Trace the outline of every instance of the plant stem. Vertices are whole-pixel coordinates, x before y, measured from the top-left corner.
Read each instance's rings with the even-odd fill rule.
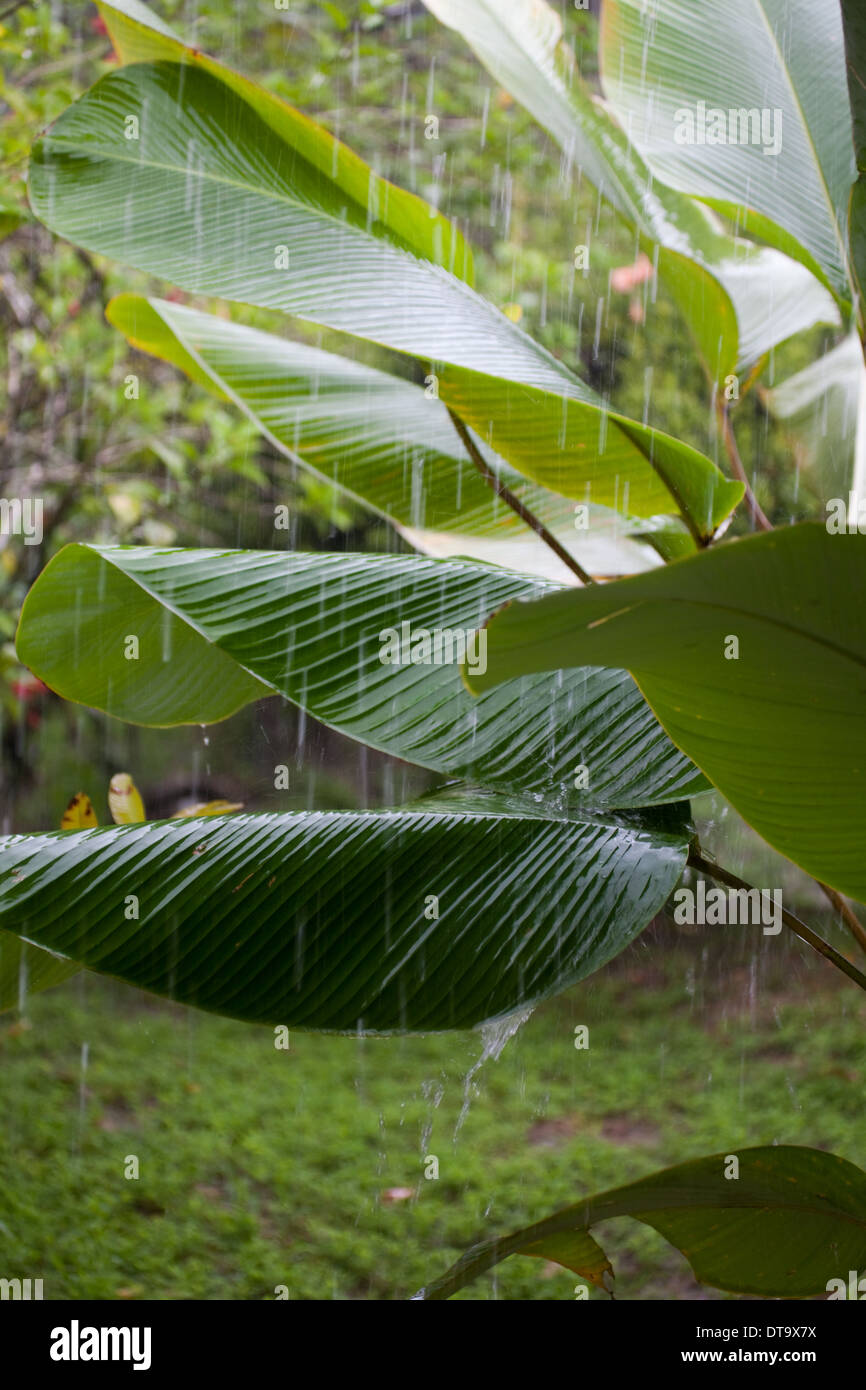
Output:
[[[766,531],[774,530],[773,526],[758,503],[747,476],[738,448],[727,404],[719,398],[717,408],[722,437],[732,468],[737,478],[744,484],[746,498],[754,521],[759,528]]]
[[[848,927],[862,949],[866,952],[866,929],[848,904],[840,894],[828,885],[819,880],[815,880],[826,896]]]
[[[784,924],[797,936],[812,947],[862,988],[866,991],[866,976],[792,913],[782,907],[782,919]],[[756,891],[746,882],[722,867],[709,861],[702,856],[699,851],[693,848],[689,851],[688,864],[707,876],[734,888],[749,891]]]
[[[539,537],[557,556],[564,565],[586,586],[595,582],[592,578],[543,524],[502,481],[486,462],[463,421],[449,406],[448,411],[457,432],[477,470],[494,491]]]
[[[584,584],[593,584],[593,579],[565,549],[539,520],[502,481],[486,462],[462,419],[449,407],[449,414],[457,432],[478,471],[491,487]],[[737,445],[727,406],[720,400],[718,411],[722,435],[734,473],[743,482],[752,515],[759,528],[768,531],[775,529],[759,505],[748,480]],[[784,908],[781,915],[786,926],[863,988],[866,989],[866,977],[805,924]],[[849,906],[837,892],[819,880],[815,880],[847,925],[862,949],[866,952],[866,930]],[[688,862],[693,867],[730,886],[750,891],[749,885],[724,869],[705,860],[695,851],[691,851]]]

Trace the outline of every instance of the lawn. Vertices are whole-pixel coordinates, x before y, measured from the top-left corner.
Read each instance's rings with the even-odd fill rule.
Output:
[[[279,1285],[294,1299],[405,1299],[475,1239],[542,1216],[560,1205],[689,1157],[759,1143],[809,1143],[866,1164],[862,1109],[865,1006],[854,989],[795,943],[759,941],[736,928],[679,935],[665,926],[652,928],[618,962],[534,1013],[500,1053],[469,1075],[484,1046],[479,1033],[379,1040],[291,1033],[289,1050],[275,1048],[274,1033],[181,1008],[86,973],[28,1003],[28,1027],[5,1017],[0,1035],[0,1183],[0,1267],[5,1275],[43,1278],[46,1299],[272,1299]],[[616,1296],[627,1300],[720,1297],[696,1284],[684,1259],[649,1229],[625,1219],[599,1229],[617,1274]],[[572,1299],[576,1276],[540,1261],[513,1258],[459,1295],[463,1298]],[[589,1028],[589,1048],[575,1049],[575,1027]],[[438,1157],[439,1180],[423,1176],[430,1155]],[[136,1156],[140,1178],[124,1177]]]

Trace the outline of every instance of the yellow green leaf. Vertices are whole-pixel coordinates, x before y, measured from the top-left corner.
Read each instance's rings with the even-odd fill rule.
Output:
[[[182,818],[202,816],[212,816],[226,814],[243,809],[244,803],[237,803],[219,799],[187,806],[175,812],[171,818]]]
[[[146,818],[143,800],[130,775],[125,773],[114,774],[109,784],[108,799],[109,805],[114,822],[120,824],[143,822]]]
[[[61,830],[76,830],[92,828],[99,824],[90,798],[84,792],[79,792],[72,797],[65,810],[61,819],[60,826]]]

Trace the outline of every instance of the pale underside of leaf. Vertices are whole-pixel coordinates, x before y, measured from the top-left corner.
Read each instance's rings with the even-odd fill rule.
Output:
[[[758,361],[772,346],[818,322],[838,323],[840,317],[831,296],[803,266],[770,248],[759,248],[723,232],[702,205],[653,178],[643,160],[602,104],[593,100],[562,37],[562,22],[558,13],[540,0],[424,0],[439,20],[460,32],[489,72],[557,139],[567,157],[639,233],[658,270],[659,277],[679,307],[714,381]]]
[[[653,170],[671,186],[696,195],[736,218],[738,209],[753,209],[752,229],[814,270],[843,302],[851,302],[851,287],[847,256],[847,206],[854,173],[853,148],[843,135],[851,123],[840,12],[837,0],[731,0],[721,7],[712,0],[670,0],[651,11],[639,0],[606,0],[602,16],[601,53],[604,90],[619,118]],[[739,126],[726,123],[724,143],[697,143],[700,101],[706,110],[758,112],[767,124],[752,141],[752,125],[743,141]],[[676,140],[677,128],[687,134],[687,122],[677,114],[687,109],[695,114],[695,141]]]

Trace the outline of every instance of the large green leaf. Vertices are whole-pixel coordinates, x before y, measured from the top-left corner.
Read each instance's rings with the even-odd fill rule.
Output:
[[[830,534],[822,525],[808,524],[736,541],[639,576],[509,606],[490,623],[487,673],[466,676],[473,689],[483,691],[518,675],[585,663],[628,668],[669,734],[769,843],[821,880],[866,902],[866,612],[862,600],[866,568],[866,535]]]
[[[684,867],[690,831],[673,807],[649,821],[592,820],[544,815],[534,803],[448,796],[401,810],[378,812],[307,812],[210,818],[207,822],[158,822],[75,832],[0,837],[0,925],[93,969],[187,1004],[252,1022],[337,1031],[433,1031],[470,1027],[529,1006],[586,976],[622,950],[660,910]]]
[[[630,1184],[588,1198],[532,1226],[473,1247],[448,1271],[421,1291],[419,1298],[444,1299],[511,1254],[544,1256],[597,1281],[603,1255],[594,1241],[586,1248],[561,1242],[584,1237],[588,1228],[613,1217],[629,1215],[653,1227],[686,1256],[698,1280],[722,1289],[753,1296],[797,1298],[826,1293],[830,1279],[841,1278],[847,1283],[849,1270],[866,1266],[866,1173],[849,1162],[816,1149],[779,1145],[710,1156],[672,1167]],[[732,1156],[738,1159],[738,1176],[733,1176]]]
[[[829,294],[803,266],[770,248],[758,248],[719,230],[705,206],[653,179],[643,159],[602,104],[596,102],[575,67],[574,56],[562,41],[562,20],[544,0],[425,0],[427,7],[444,23],[460,32],[492,75],[508,89],[558,141],[569,158],[638,231],[645,249],[654,259],[661,279],[681,311],[713,380],[717,381],[762,357],[773,345],[818,322],[838,322],[838,312]]]
[[[615,413],[571,372],[465,284],[441,267],[419,258],[367,202],[310,158],[301,127],[288,132],[267,121],[236,84],[227,83],[192,56],[189,62],[133,65],[107,75],[59,119],[34,147],[30,171],[30,199],[45,224],[73,241],[174,281],[185,289],[278,309],[435,363],[440,396],[521,472],[559,493],[645,516],[678,507],[696,535],[710,535],[743,494],[698,451]],[[138,139],[123,138],[130,117],[138,120]],[[607,468],[596,484],[598,454]]]
[[[697,195],[736,219],[740,226],[801,260],[845,302],[852,298],[847,253],[848,202],[855,171],[850,139],[851,113],[846,83],[843,34],[838,0],[725,0],[667,0],[663,6],[648,7],[643,0],[606,0],[602,13],[601,48],[604,91],[653,171],[671,186]],[[739,126],[724,122],[725,143],[697,143],[698,131],[708,132],[699,111],[767,112],[766,140],[739,144]],[[687,123],[676,114],[689,109],[695,117],[694,142],[686,143]],[[766,154],[779,132],[781,138],[776,154]]]
[[[421,257],[446,267],[470,283],[473,277],[471,252],[458,228],[425,201],[378,176],[358,155],[332,134],[281,99],[188,44],[140,0],[97,0],[97,7],[107,27],[118,56],[125,63],[170,61],[190,64],[229,87],[278,138],[290,163],[297,158],[308,187],[318,179],[339,191],[340,200],[346,208]]]
[[[18,636],[18,656],[58,693],[129,721],[153,725],[211,722],[226,717],[249,701],[277,691],[355,739],[423,766],[508,789],[566,796],[593,806],[638,806],[678,799],[706,784],[664,734],[630,679],[620,673],[589,671],[530,679],[520,689],[472,701],[461,683],[455,644],[449,664],[382,664],[382,630],[475,630],[490,609],[507,600],[550,591],[552,586],[490,566],[407,556],[187,551],[70,545],[54,557],[27,595]],[[127,637],[138,636],[138,659],[127,659]],[[582,765],[589,777],[574,777]]]
[[[168,301],[121,294],[108,305],[107,316],[135,346],[176,364],[194,380],[238,404],[279,451],[329,480],[395,524],[415,548],[439,556],[465,555],[564,583],[578,582],[556,554],[483,480],[467,454],[444,404],[422,387],[343,356],[269,334]],[[598,576],[631,573],[659,563],[654,549],[631,536],[645,533],[646,522],[628,521],[608,509],[589,506],[586,527],[578,529],[574,502],[531,483],[500,458],[490,455],[486,461],[508,487],[588,571]],[[692,550],[695,542],[683,527],[679,539]],[[595,463],[596,477],[602,480],[606,467],[601,459]]]

